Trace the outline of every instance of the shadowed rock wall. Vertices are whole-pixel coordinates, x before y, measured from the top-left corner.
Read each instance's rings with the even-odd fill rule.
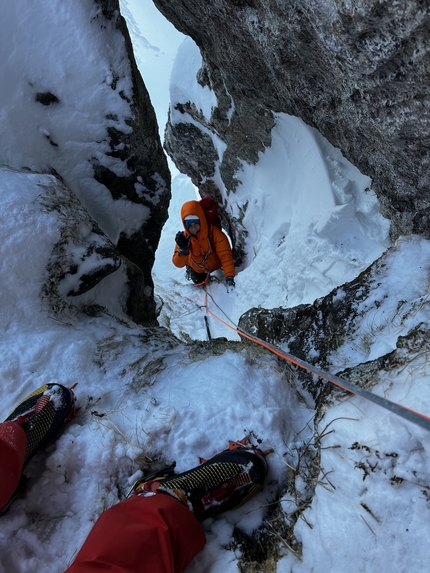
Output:
[[[112,157],[117,157],[125,162],[131,173],[128,177],[120,177],[102,165],[97,160],[93,161],[94,177],[109,189],[114,200],[124,197],[131,201],[149,208],[150,215],[140,229],[131,234],[121,233],[117,245],[118,251],[130,261],[127,267],[129,294],[127,304],[128,313],[136,322],[152,323],[156,320],[155,305],[153,294],[152,268],[162,228],[168,216],[167,212],[170,199],[170,173],[160,139],[155,113],[148,93],[136,64],[130,37],[125,20],[120,14],[119,0],[95,0],[102,8],[104,17],[114,21],[124,37],[132,72],[133,100],[129,102],[132,114],[127,123],[133,130],[128,134],[112,128],[108,131]]]
[[[199,47],[205,63],[199,82],[209,83],[221,103],[207,126],[228,144],[223,163],[223,179],[228,191],[234,191],[234,175],[238,157],[249,161],[267,142],[271,111],[282,112],[301,117],[306,123],[316,128],[355,165],[373,180],[373,186],[381,202],[383,215],[391,219],[393,237],[403,234],[417,233],[430,238],[429,148],[430,142],[429,106],[430,102],[430,5],[424,0],[401,2],[369,0],[291,0],[154,0],[157,7],[180,31],[192,37]],[[194,133],[188,137],[177,124],[167,130],[167,148],[170,155],[204,192],[203,181],[211,175],[211,168],[197,174],[192,166]],[[231,124],[227,124],[222,105],[226,92],[233,98],[235,109]],[[213,165],[213,149],[208,147],[206,164]],[[256,132],[255,122],[260,123],[263,117],[264,128]]]

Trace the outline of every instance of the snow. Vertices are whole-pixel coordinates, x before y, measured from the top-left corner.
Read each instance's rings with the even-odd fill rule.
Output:
[[[2,66],[0,72],[0,115],[3,128],[0,133],[0,162],[18,169],[23,167],[42,172],[56,171],[61,174],[65,182],[78,196],[112,241],[116,241],[121,232],[132,233],[143,224],[148,215],[148,209],[125,200],[113,201],[107,189],[93,178],[92,161],[97,161],[118,175],[126,176],[130,173],[125,161],[107,155],[111,151],[106,133],[108,127],[126,133],[132,130],[126,121],[132,114],[127,98],[132,96],[130,66],[123,37],[112,22],[100,22],[101,7],[91,0],[67,3],[57,0],[43,8],[29,0],[18,0],[9,6],[2,18]],[[39,94],[53,94],[59,102],[46,105],[37,100]],[[69,25],[76,20],[80,25]]]
[[[123,281],[121,268],[88,293],[76,298],[60,317],[51,314],[42,293],[52,249],[60,237],[61,225],[55,212],[43,211],[37,201],[41,185],[52,183],[52,176],[0,169],[1,198],[0,381],[2,390],[1,419],[5,419],[22,398],[44,383],[55,382],[75,387],[79,411],[57,440],[36,456],[25,472],[31,478],[27,490],[0,519],[0,573],[59,572],[69,565],[101,511],[122,499],[141,472],[177,461],[177,471],[187,470],[225,448],[229,439],[236,440],[248,435],[264,449],[273,448],[265,490],[244,507],[203,523],[208,542],[186,573],[236,573],[241,550],[227,549],[235,525],[249,534],[260,525],[266,507],[283,490],[289,475],[295,486],[283,494],[282,506],[287,514],[311,496],[303,472],[290,472],[301,463],[300,448],[313,440],[314,403],[308,393],[297,390],[294,367],[283,370],[274,355],[238,343],[238,335],[211,315],[207,317],[212,336],[227,338],[211,347],[186,343],[207,340],[203,291],[186,282],[183,272],[170,263],[182,202],[197,197],[194,187],[184,175],[175,176],[169,218],[162,235],[154,269],[157,300],[162,306],[159,323],[184,342],[179,342],[162,329],[144,329],[128,321],[112,294]],[[249,258],[236,277],[236,290],[228,294],[222,281],[209,286],[207,307],[232,326],[252,305],[267,308],[309,303],[355,277],[389,248],[388,223],[382,216],[370,180],[351,165],[314,130],[297,118],[277,114],[272,143],[255,166],[243,164],[235,200],[230,203],[234,214],[249,202],[244,222],[248,230]],[[427,521],[430,502],[427,431],[356,396],[329,406],[318,426],[322,448],[313,500],[295,526],[295,537],[304,545],[301,559],[282,546],[277,573],[339,573],[344,571],[421,573],[430,567]],[[48,11],[27,0],[16,0],[4,14],[0,44],[4,59],[0,94],[2,125],[0,162],[15,168],[23,165],[40,170],[54,148],[46,139],[46,134],[69,150],[60,156],[70,175],[85,184],[80,151],[86,144],[83,118],[99,123],[101,135],[107,124],[98,97],[110,80],[106,57],[119,57],[114,30],[107,30],[103,41],[95,35],[88,19],[95,9],[91,1],[52,2]],[[429,321],[430,242],[417,237],[398,240],[375,271],[369,296],[358,310],[362,316],[344,345],[331,358],[334,372],[384,355],[395,348],[400,336]],[[159,118],[165,116],[172,47],[183,39],[168,27],[155,34],[157,19],[150,1],[123,0],[122,4],[135,19],[131,31],[140,64],[157,70],[162,90],[150,92]],[[430,415],[430,394],[426,345],[414,351],[390,371],[381,369],[375,393]],[[216,101],[191,78],[198,66],[198,52],[188,39],[176,59],[172,103],[189,95],[206,115]],[[109,202],[88,178],[92,214],[97,215],[101,200],[111,240],[123,227]],[[38,90],[53,90],[68,107],[59,114],[52,105],[39,116],[29,87],[32,81]],[[55,48],[65,43],[72,65],[67,72],[55,57]],[[81,312],[97,297],[107,312]],[[126,226],[146,214],[125,212]],[[147,15],[152,35],[140,31]],[[129,85],[124,61],[124,90]],[[192,50],[194,62],[182,61]]]
[[[310,303],[329,292],[336,286],[354,278],[384,252],[388,245],[389,222],[380,215],[378,202],[369,178],[364,176],[312,128],[305,125],[300,119],[277,113],[272,146],[261,153],[257,165],[244,164],[237,177],[241,182],[235,193],[228,196],[232,214],[238,218],[244,211],[243,223],[249,234],[247,241],[248,261],[236,278],[237,291],[226,299],[224,285],[212,285],[210,293],[214,303],[220,303],[226,315],[235,323],[246,310],[262,305],[266,308]],[[159,293],[165,302],[183,281],[183,271],[171,268],[171,253],[176,232],[181,229],[179,214],[181,204],[186,200],[197,198],[192,183],[180,175],[173,180],[173,196],[169,212],[169,220],[163,231],[154,272],[158,279]],[[185,332],[195,338],[204,338],[206,328],[203,320],[193,321],[191,335],[181,314],[172,322],[171,304],[165,304],[160,318],[180,337]],[[172,99],[179,92],[193,101],[195,90],[189,89],[188,79],[178,88],[179,79],[187,76],[188,64],[181,70],[182,57],[190,52],[191,39],[186,39],[187,51],[181,46],[175,66],[174,81],[171,91]],[[203,305],[203,293],[190,295],[190,285],[181,290],[181,303],[194,318],[197,303]],[[227,336],[232,339],[238,339],[237,335],[228,331],[209,317],[210,326],[213,336]],[[256,273],[264,278],[262,283],[256,280]],[[214,135],[214,146],[218,149],[217,139]],[[185,113],[185,122],[190,119]]]
[[[217,106],[217,99],[215,93],[207,86],[202,86],[196,82],[196,76],[202,65],[202,60],[199,49],[191,38],[186,38],[179,48],[172,70],[170,78],[170,120],[173,125],[179,121],[180,122],[182,114],[176,110],[176,104],[179,103],[185,104],[191,101],[199,112],[206,117],[210,117],[213,109]],[[187,119],[191,124],[192,120],[191,116],[187,116]]]

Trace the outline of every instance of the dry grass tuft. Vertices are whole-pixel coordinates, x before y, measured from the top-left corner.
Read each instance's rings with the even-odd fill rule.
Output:
[[[262,526],[249,537],[236,528],[233,535],[235,540],[227,547],[231,549],[240,549],[241,557],[238,563],[239,570],[243,573],[276,573],[278,560],[287,552],[293,553],[300,560],[302,556],[302,544],[296,539],[294,531],[297,520],[302,519],[308,527],[313,528],[306,515],[306,511],[311,505],[314,498],[317,485],[323,487],[329,491],[334,492],[335,488],[329,477],[330,472],[326,472],[321,466],[321,458],[322,440],[334,431],[330,426],[335,420],[326,425],[322,431],[318,431],[318,423],[321,418],[321,414],[316,414],[308,425],[313,424],[314,431],[309,439],[303,442],[301,446],[287,449],[289,462],[285,461],[285,457],[275,450],[275,454],[281,458],[285,464],[288,476],[287,483],[275,501],[266,506],[267,513]]]

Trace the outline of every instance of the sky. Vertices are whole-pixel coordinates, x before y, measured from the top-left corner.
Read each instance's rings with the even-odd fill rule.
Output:
[[[56,113],[31,120],[34,106],[20,78],[37,77],[47,85],[61,86],[66,102],[76,102],[76,84],[67,81],[69,70],[76,71],[76,52],[62,46],[65,28],[87,53],[103,41],[88,24],[90,2],[79,0],[70,11],[58,0],[53,0],[61,18],[51,24],[52,6],[35,8],[30,0],[17,0],[1,26],[0,51],[10,54],[1,71],[2,125],[12,136],[0,153],[0,188],[3,204],[0,214],[1,284],[0,382],[3,392],[0,413],[4,420],[20,399],[44,383],[55,381],[68,386],[75,384],[79,411],[57,440],[36,456],[26,471],[30,480],[27,490],[0,519],[0,573],[59,572],[67,568],[101,511],[123,498],[137,477],[176,460],[178,472],[197,466],[199,455],[207,459],[244,435],[275,451],[268,458],[269,472],[263,492],[241,509],[204,522],[207,545],[187,569],[187,573],[236,573],[242,556],[240,548],[228,548],[235,525],[248,534],[260,526],[267,507],[282,493],[281,508],[288,523],[297,507],[306,506],[293,531],[303,548],[299,557],[281,543],[277,573],[393,572],[421,573],[429,568],[428,515],[430,508],[430,481],[427,431],[356,396],[326,406],[315,435],[313,398],[297,384],[294,367],[283,370],[274,355],[234,343],[239,338],[233,330],[206,313],[204,291],[186,282],[183,272],[171,263],[181,204],[197,194],[185,175],[174,176],[169,217],[162,235],[154,269],[160,324],[168,330],[139,328],[123,315],[113,294],[122,275],[119,269],[89,293],[72,299],[61,315],[56,315],[42,293],[54,247],[64,234],[66,221],[45,206],[46,193],[62,193],[54,177],[20,170],[31,156],[26,142],[37,126],[61,135],[66,148],[69,111],[63,108]],[[207,307],[231,326],[252,306],[268,308],[310,303],[356,276],[381,255],[384,261],[373,270],[369,297],[358,309],[360,316],[344,344],[330,357],[334,372],[386,355],[399,346],[393,368],[380,370],[373,393],[430,415],[430,394],[425,332],[429,319],[430,242],[414,236],[389,244],[389,223],[382,217],[370,181],[302,120],[278,113],[272,143],[254,166],[243,164],[232,214],[247,200],[248,259],[236,277],[236,291],[228,293],[222,281],[208,287]],[[215,101],[215,95],[201,89],[192,77],[199,64],[199,51],[191,40],[179,36],[161,20],[160,28],[151,2],[122,2],[133,16],[132,36],[145,81],[145,62],[156,71],[163,86],[158,94],[147,81],[158,118],[166,117],[166,106],[189,98],[208,115]],[[104,59],[78,60],[83,79],[105,77]],[[216,352],[188,342],[207,340],[206,315],[212,338],[228,338],[231,344],[215,341]],[[62,161],[71,174],[81,156],[64,152]],[[83,313],[84,306],[104,299],[106,312]],[[307,468],[320,443],[319,473],[312,475]],[[85,115],[75,114],[75,130],[85,134]],[[57,48],[57,66],[48,67],[44,55]],[[416,334],[406,342],[400,338],[413,329]],[[26,121],[17,121],[18,108]],[[7,98],[4,85],[15,97]],[[31,63],[22,56],[32,52]]]

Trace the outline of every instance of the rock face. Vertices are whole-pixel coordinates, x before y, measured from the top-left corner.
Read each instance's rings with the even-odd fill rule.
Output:
[[[108,130],[109,143],[111,150],[109,155],[125,162],[130,173],[127,177],[120,177],[108,168],[100,164],[98,160],[93,159],[94,175],[96,180],[107,187],[115,201],[125,196],[129,201],[146,207],[150,214],[139,229],[131,233],[121,232],[116,247],[132,264],[127,267],[129,293],[127,305],[130,316],[139,323],[152,323],[156,321],[153,293],[152,268],[162,228],[167,218],[167,212],[170,199],[170,174],[159,136],[157,121],[148,93],[136,64],[130,37],[125,20],[120,14],[119,0],[96,0],[102,7],[104,17],[114,22],[119,31],[123,34],[130,64],[133,87],[133,99],[129,101],[131,114],[127,121],[131,132],[123,132],[113,127]]]
[[[58,219],[60,231],[60,238],[53,246],[47,267],[48,277],[42,290],[53,312],[60,312],[67,306],[67,297],[78,296],[87,292],[95,286],[104,278],[118,269],[121,264],[121,256],[116,248],[91,218],[88,213],[82,206],[74,194],[53,176],[44,176],[46,181],[38,183],[40,192],[36,200],[45,213],[54,213]]]
[[[3,111],[0,135],[0,163],[19,171],[24,170],[55,175],[75,194],[98,226],[122,256],[124,274],[115,285],[102,283],[99,291],[117,300],[135,322],[149,324],[156,323],[156,315],[151,272],[162,227],[166,219],[170,195],[170,174],[160,139],[155,114],[135,61],[128,31],[117,0],[77,0],[73,4],[37,5],[27,1],[24,19],[17,6],[7,12],[0,24],[0,28],[5,44],[17,46],[4,61],[0,73],[0,80],[5,87],[0,93],[0,107]],[[30,44],[37,60],[29,58],[25,48]],[[35,19],[44,26],[32,25]]]
[[[252,161],[256,153],[270,143],[271,112],[282,112],[302,118],[307,124],[316,128],[363,173],[371,177],[382,206],[382,214],[392,220],[391,232],[394,238],[402,234],[416,233],[430,238],[430,172],[429,168],[430,118],[428,110],[430,101],[430,7],[421,0],[402,2],[323,0],[296,0],[289,2],[274,0],[154,0],[157,7],[180,31],[192,37],[201,50],[204,64],[198,79],[201,85],[209,85],[216,93],[218,104],[209,122],[203,122],[191,105],[187,111],[193,119],[214,132],[227,144],[220,169],[226,189],[234,192],[238,159]],[[213,182],[214,164],[214,150],[197,128],[187,130],[185,125],[176,124],[167,129],[167,149],[182,171],[189,174],[202,191],[216,195]],[[197,143],[199,151],[206,146],[206,153],[200,154],[199,165],[195,165],[193,147]],[[234,106],[231,122],[226,113],[232,101]]]
[[[427,304],[427,279],[430,266],[430,245],[415,237],[401,238],[367,269],[354,280],[335,289],[328,295],[317,300],[312,304],[299,305],[293,308],[251,309],[240,318],[239,328],[278,347],[326,372],[333,373],[362,387],[370,388],[382,380],[389,380],[389,372],[396,369],[403,369],[422,353],[430,338],[426,315],[420,313]],[[328,383],[309,374],[304,370],[299,370],[299,377],[319,405],[345,393]],[[402,276],[401,270],[407,260],[415,259],[419,269],[415,281],[411,282],[409,276]],[[398,288],[393,289],[386,269],[395,267],[398,263]],[[388,351],[381,354],[381,344]]]
[[[72,191],[52,175],[22,172],[0,167],[0,177],[2,184],[2,208],[0,222],[2,233],[2,286],[0,299],[3,325],[6,329],[15,319],[27,324],[43,320],[35,309],[44,309],[50,320],[68,321],[78,311],[84,312],[89,303],[79,296],[89,292],[89,301],[93,302],[95,285],[122,267],[123,260],[116,248],[90,216]]]
[[[357,317],[357,307],[369,297],[370,285],[362,274],[357,280],[350,282],[335,290],[325,297],[318,299],[312,304],[303,304],[290,309],[286,308],[265,309],[253,308],[241,316],[239,323],[241,329],[271,344],[279,345],[293,355],[325,371],[332,371],[331,354],[339,349],[354,330]],[[298,374],[305,388],[311,393],[317,404],[327,397],[328,393],[333,392],[333,387],[321,379],[315,380],[313,376],[302,369]]]

